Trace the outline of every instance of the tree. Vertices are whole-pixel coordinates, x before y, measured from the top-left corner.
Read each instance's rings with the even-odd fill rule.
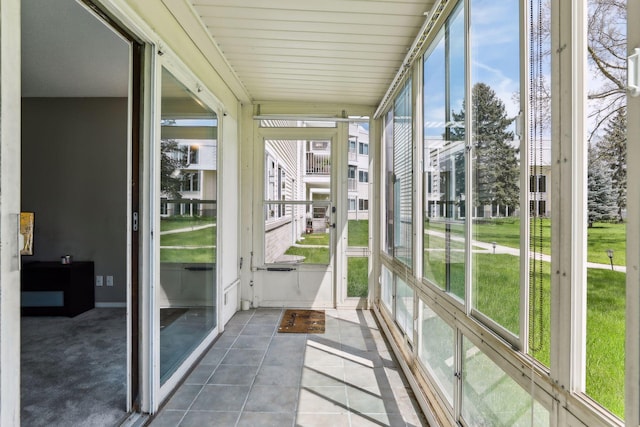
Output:
[[[624,113],[626,105],[627,37],[626,33],[627,23],[627,0],[588,0],[588,55],[590,70],[601,84],[590,90],[588,97],[591,102],[591,107],[590,117],[594,120],[590,140],[607,122],[618,114]]]
[[[486,84],[481,82],[475,84],[472,90],[472,118],[474,184],[473,205],[479,207],[487,205],[507,207],[512,211],[519,206],[519,189],[518,184],[519,178],[518,149],[512,145],[514,137],[513,131],[507,130],[513,121],[512,117],[508,119],[504,102],[498,98],[494,90]],[[464,139],[465,128],[456,128],[451,131],[450,139],[455,140],[460,140]],[[465,109],[464,104],[462,110],[458,113],[452,112],[453,119],[458,122],[465,122]]]
[[[607,124],[603,138],[598,142],[597,147],[598,158],[605,166],[610,173],[612,190],[614,195],[617,211],[618,220],[623,222],[623,211],[625,210],[627,202],[627,164],[626,160],[627,144],[627,140],[626,131],[627,127],[626,108],[621,108],[616,114]]]
[[[593,141],[595,136],[603,130],[609,120],[624,109],[626,105],[626,64],[627,42],[626,30],[627,26],[627,0],[588,0],[588,15],[587,54],[590,78],[590,88],[588,92],[590,128],[589,141]],[[538,10],[532,20],[532,48],[535,53],[531,65],[531,71],[537,75],[532,85],[533,100],[541,110],[540,114],[543,122],[536,125],[546,129],[550,126],[550,104],[551,95],[549,76],[539,72],[539,67],[545,68],[549,66],[549,60],[552,51],[550,34],[551,22],[549,0],[537,0],[533,3]]]
[[[161,140],[161,165],[160,169],[161,179],[161,190],[164,195],[171,199],[181,199],[182,196],[180,192],[182,180],[180,170],[186,166],[184,159],[185,147],[181,147],[175,139]]]
[[[610,220],[615,216],[616,208],[615,198],[612,189],[611,181],[603,162],[596,157],[590,149],[590,159],[588,169],[588,197],[587,201],[588,219],[588,226],[591,228],[594,222]]]

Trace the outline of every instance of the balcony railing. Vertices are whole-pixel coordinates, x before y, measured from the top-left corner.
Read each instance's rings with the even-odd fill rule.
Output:
[[[354,178],[348,178],[348,191],[357,191],[358,187],[358,183],[356,179]]]
[[[309,152],[306,155],[307,160],[306,173],[308,175],[330,175],[331,169],[330,158],[330,154],[317,154]]]

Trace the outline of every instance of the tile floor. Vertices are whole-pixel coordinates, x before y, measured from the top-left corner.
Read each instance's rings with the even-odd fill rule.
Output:
[[[175,426],[252,426],[338,427],[373,426],[427,426],[426,422],[401,371],[380,332],[371,311],[356,310],[326,310],[326,330],[324,334],[284,334],[276,332],[284,309],[258,309],[236,313],[226,326],[224,332],[151,423],[152,427]]]

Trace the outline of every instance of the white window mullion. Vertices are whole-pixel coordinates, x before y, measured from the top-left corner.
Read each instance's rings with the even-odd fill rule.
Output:
[[[552,149],[552,216],[555,231],[551,234],[551,377],[564,389],[572,391],[583,391],[585,382],[586,296],[586,142],[586,95],[585,74],[587,70],[586,55],[586,3],[578,0],[552,0],[552,94],[552,139],[554,143]]]
[[[627,239],[626,314],[626,330],[625,367],[626,373],[625,394],[625,419],[628,426],[640,426],[640,342],[638,338],[640,334],[640,272],[639,268],[640,256],[640,194],[634,186],[630,186],[627,195]],[[640,120],[627,120],[627,165],[636,165],[640,157]],[[640,26],[634,25],[627,25],[628,52],[632,54],[634,48],[640,47]],[[627,99],[627,118],[640,117],[640,97],[629,97]],[[627,17],[640,17],[640,1],[627,1]],[[640,168],[630,166],[627,170],[627,183],[640,182]]]
[[[529,328],[529,302],[530,242],[530,210],[529,206],[530,192],[529,186],[530,166],[530,156],[531,144],[529,131],[530,127],[529,118],[529,106],[530,92],[529,71],[531,66],[528,53],[531,47],[529,37],[530,33],[528,1],[522,1],[520,8],[520,29],[521,33],[520,42],[520,95],[519,99],[520,111],[516,128],[519,132],[520,146],[520,265],[520,310],[519,331],[520,349],[524,352],[528,352]]]

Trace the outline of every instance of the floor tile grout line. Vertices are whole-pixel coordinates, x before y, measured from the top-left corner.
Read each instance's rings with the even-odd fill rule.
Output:
[[[301,393],[303,388],[302,383],[305,365],[305,359],[306,355],[307,343],[309,338],[309,334],[305,333],[304,342],[304,348],[301,354],[301,361],[299,370],[298,393],[298,397],[294,406],[294,411],[293,418],[292,427],[296,427],[296,422],[300,401]]]
[[[241,331],[246,327],[255,314],[254,311],[249,318],[233,341],[226,350],[224,354],[215,366],[211,373],[207,378],[203,385],[201,385],[200,391],[196,394],[190,404],[181,418],[177,424],[178,427],[182,423],[194,404],[197,399],[201,394],[204,390],[208,383],[208,382],[217,370],[221,364],[222,360],[227,356],[232,346],[240,335]],[[213,344],[207,352],[207,353],[214,348],[216,343],[214,342]],[[224,334],[224,331],[219,336],[220,339]],[[240,418],[241,412],[238,416],[238,419]],[[238,420],[235,421],[237,425]]]
[[[248,392],[240,409],[238,417],[236,421],[235,426],[237,427],[246,407],[249,397],[250,396],[256,381],[257,377],[261,370],[267,353],[275,335],[276,331],[275,325],[270,338],[269,343],[261,359],[257,369],[256,374],[250,384]],[[282,316],[283,310],[281,307],[280,312],[280,317]],[[253,313],[257,312],[258,309]]]

